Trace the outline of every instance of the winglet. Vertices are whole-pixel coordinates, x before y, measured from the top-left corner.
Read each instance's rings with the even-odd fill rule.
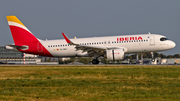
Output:
[[[75,44],[74,44],[63,32],[62,34],[67,43],[71,45],[77,45]]]

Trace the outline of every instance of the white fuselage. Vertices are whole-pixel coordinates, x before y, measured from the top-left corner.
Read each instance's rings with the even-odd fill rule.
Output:
[[[166,37],[161,35],[155,34],[144,34],[140,35],[135,35],[117,36],[98,37],[85,38],[81,38],[73,39],[70,40],[77,44],[86,46],[101,47],[109,49],[107,48],[123,48],[125,54],[134,53],[153,52],[163,51],[168,50],[174,48],[176,44],[173,41],[169,40],[159,40],[162,38],[166,38]],[[47,40],[45,41],[41,40],[40,43],[54,56],[61,57],[65,57],[82,56],[86,56],[87,54],[87,52],[83,52],[82,50],[76,50],[76,46],[72,45],[70,45],[63,39],[59,39],[61,40]],[[39,50],[42,51],[44,50]]]

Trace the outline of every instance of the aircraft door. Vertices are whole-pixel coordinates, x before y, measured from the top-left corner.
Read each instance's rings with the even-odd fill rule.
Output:
[[[149,39],[150,43],[150,47],[151,46],[155,45],[155,37],[150,35]]]
[[[39,41],[37,44],[37,51],[39,52],[43,52],[43,47]]]

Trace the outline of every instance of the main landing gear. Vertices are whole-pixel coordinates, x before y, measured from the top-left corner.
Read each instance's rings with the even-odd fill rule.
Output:
[[[92,64],[99,64],[99,60],[97,59],[93,59],[92,62]]]

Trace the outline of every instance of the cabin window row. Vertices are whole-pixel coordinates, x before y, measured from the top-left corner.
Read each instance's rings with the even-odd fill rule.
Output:
[[[111,43],[122,43],[135,42],[144,42],[149,40],[133,40],[131,41],[115,41]]]
[[[66,44],[64,45],[48,45],[48,47],[59,47],[70,46],[74,46],[72,45]]]
[[[131,41],[115,41],[109,42],[111,41],[107,42],[99,42],[95,43],[97,42],[93,43],[81,43],[78,45],[91,45],[104,44],[109,43],[107,44],[113,43],[111,44],[118,43],[122,43],[135,42],[144,42],[149,40],[133,40]],[[65,44],[63,45],[48,45],[48,47],[60,47],[71,46],[75,46],[73,45]]]

